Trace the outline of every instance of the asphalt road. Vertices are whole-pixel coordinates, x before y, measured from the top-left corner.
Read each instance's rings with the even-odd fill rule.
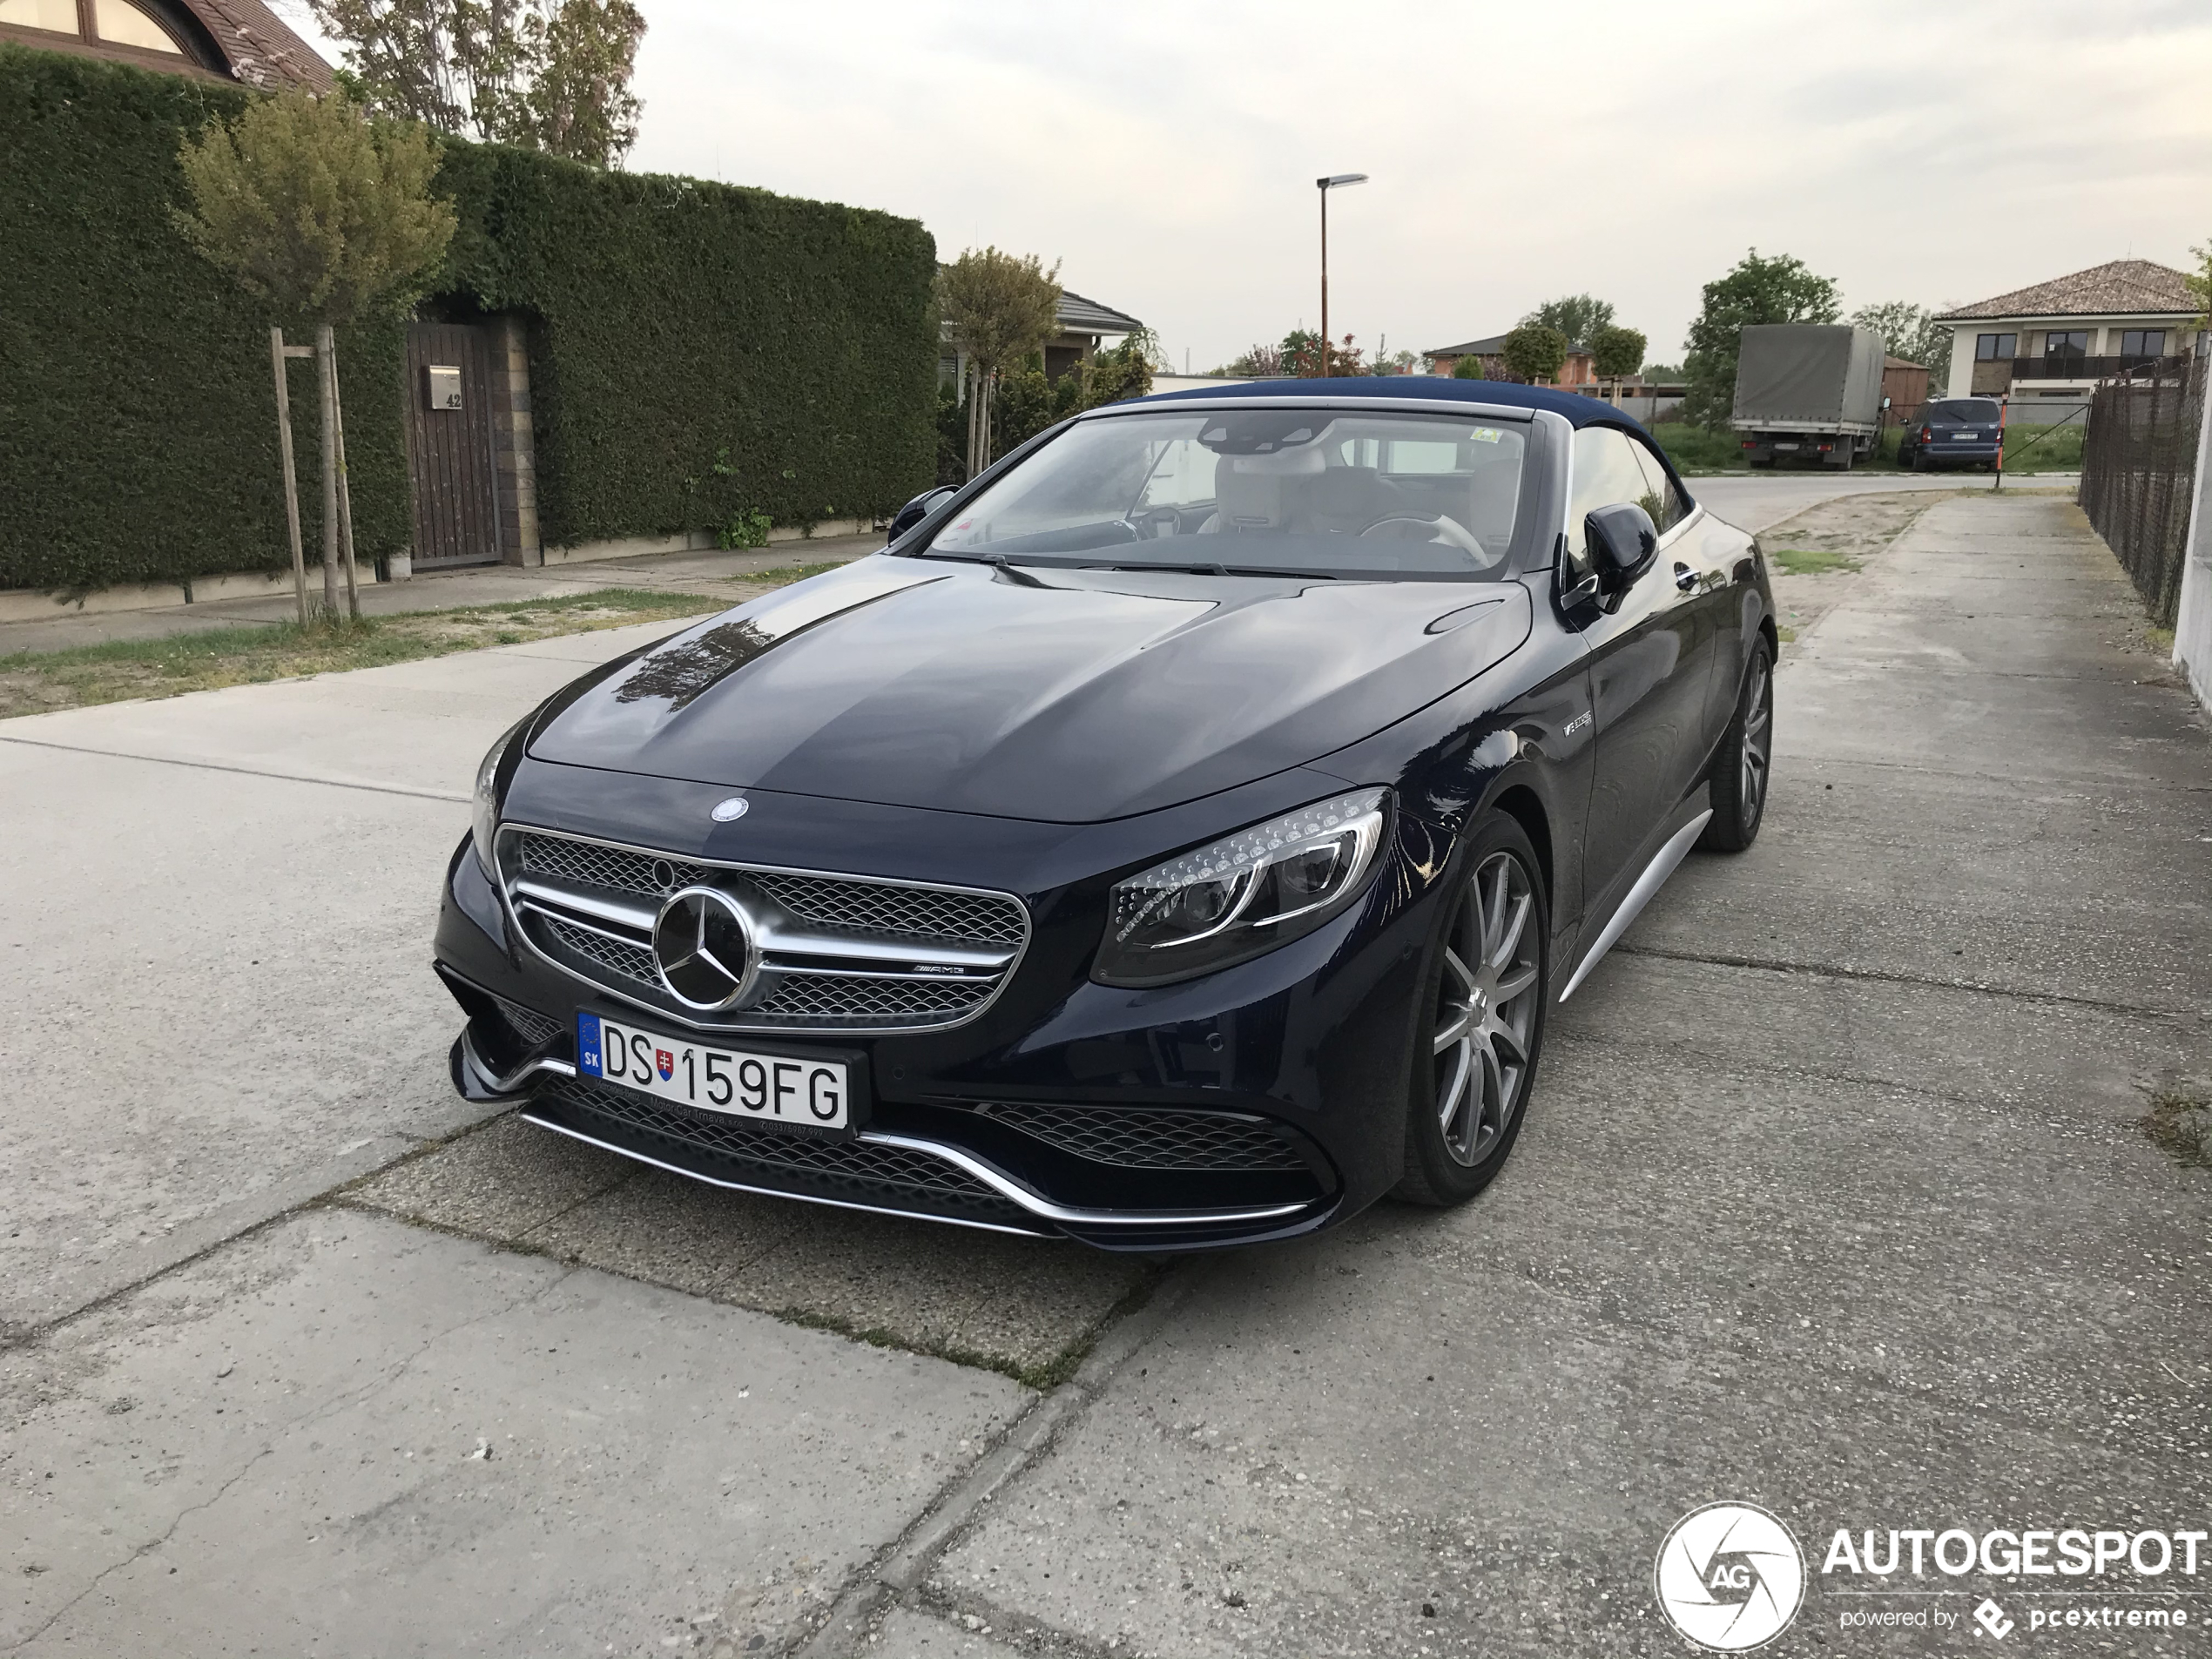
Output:
[[[1842,1611],[1931,1602],[1848,1599],[1816,1568],[1833,1527],[2187,1527],[2212,1500],[2212,1325],[2202,1289],[2212,1174],[2176,1165],[2139,1127],[2154,1095],[2212,1093],[2212,756],[2204,724],[2156,660],[2129,644],[2134,597],[2070,505],[2025,497],[1939,503],[1798,643],[1780,679],[1777,789],[1765,835],[1747,856],[1694,858],[1556,1021],[1536,1104],[1512,1168],[1476,1204],[1441,1216],[1389,1206],[1299,1246],[1160,1264],[712,1194],[461,1108],[442,1072],[454,1015],[426,970],[428,922],[476,755],[523,706],[627,638],[600,633],[396,667],[0,724],[0,975],[5,1214],[0,1529],[10,1566],[0,1642],[10,1652],[1218,1654],[1675,1653],[1649,1593],[1653,1551],[1675,1518],[1715,1498],[1762,1503],[1814,1549],[1811,1596],[1774,1652],[1956,1652],[1932,1631],[1840,1629]],[[1757,529],[1847,482],[1707,480],[1709,502]],[[2069,1653],[2185,1653],[2193,1635],[2072,1635]],[[1929,1580],[1959,1610],[1986,1591],[2025,1615],[2019,1582]]]

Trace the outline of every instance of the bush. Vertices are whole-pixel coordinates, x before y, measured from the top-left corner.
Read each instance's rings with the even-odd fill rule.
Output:
[[[926,486],[932,473],[932,395],[938,346],[929,309],[934,244],[913,220],[681,178],[604,173],[534,153],[448,140],[434,191],[453,199],[461,222],[438,292],[447,315],[516,313],[528,318],[541,531],[548,544],[726,527],[756,511],[791,523],[887,511]],[[253,93],[17,45],[0,48],[0,585],[71,590],[289,564],[266,333],[273,320],[307,338],[305,319],[273,318],[192,252],[170,222],[185,199],[176,156],[182,136],[242,110]],[[402,409],[404,325],[380,322],[340,331],[356,540],[363,559],[406,548],[413,538]],[[312,365],[297,365],[292,387],[308,545],[317,539]]]
[[[1708,469],[1743,467],[1739,439],[1731,429],[1716,433],[1679,419],[1658,422],[1650,428],[1653,435],[1679,469]]]

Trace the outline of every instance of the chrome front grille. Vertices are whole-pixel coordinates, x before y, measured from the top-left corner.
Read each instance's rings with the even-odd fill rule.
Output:
[[[1305,1171],[1306,1160],[1273,1129],[1259,1120],[1211,1112],[1090,1107],[1030,1103],[990,1103],[974,1109],[1080,1157],[1119,1167],[1150,1170]]]
[[[997,995],[1027,946],[1027,908],[1011,894],[839,874],[704,862],[558,833],[508,826],[499,834],[502,882],[524,937],[547,961],[597,987],[688,1024],[708,1028],[858,1033],[937,1028],[975,1017]],[[654,920],[671,894],[694,886],[713,886],[734,896],[753,925],[760,971],[752,990],[732,1008],[705,1013],[671,996],[657,970],[651,945]]]

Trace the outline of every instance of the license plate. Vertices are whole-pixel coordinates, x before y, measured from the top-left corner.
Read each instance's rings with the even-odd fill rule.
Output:
[[[1971,432],[1958,432],[1951,435],[1954,442],[1984,442],[1978,434]]]
[[[1789,450],[1793,451],[1801,447],[1799,443],[1793,442],[1778,442],[1772,446],[1777,451]]]
[[[816,1130],[846,1131],[853,1126],[850,1068],[845,1062],[726,1049],[655,1032],[581,1011],[577,1015],[578,1069],[587,1076],[711,1113]]]

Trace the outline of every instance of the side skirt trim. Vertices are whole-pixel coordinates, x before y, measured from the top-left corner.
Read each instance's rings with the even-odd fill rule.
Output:
[[[1686,824],[1669,839],[1650,861],[1582,958],[1557,1001],[1563,1003],[1581,985],[1601,959],[1608,953],[1686,856],[1712,814],[1710,807]]]

